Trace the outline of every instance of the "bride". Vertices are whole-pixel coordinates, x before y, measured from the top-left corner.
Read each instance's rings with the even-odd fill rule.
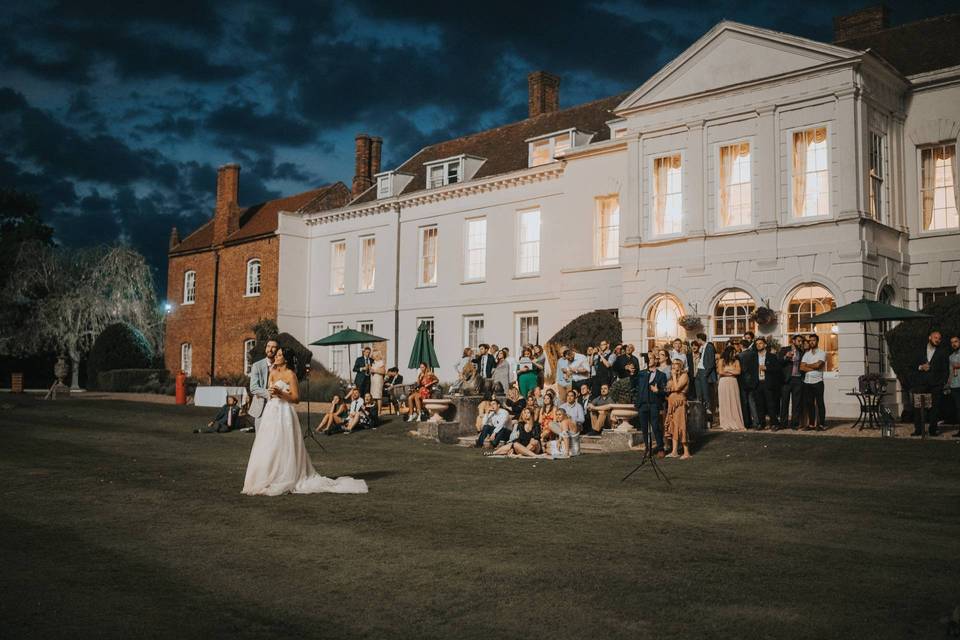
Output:
[[[323,492],[346,493],[366,493],[368,489],[365,481],[347,477],[334,479],[323,477],[316,472],[308,456],[302,440],[300,425],[294,406],[299,400],[298,384],[294,372],[287,364],[283,349],[278,347],[268,381],[270,397],[263,411],[251,451],[242,493],[249,495],[280,495],[286,493],[314,493]]]

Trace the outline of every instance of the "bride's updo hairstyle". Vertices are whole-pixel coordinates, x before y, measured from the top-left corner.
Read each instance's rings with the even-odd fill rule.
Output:
[[[293,371],[296,376],[299,372],[299,364],[295,349],[288,348],[281,344],[278,346],[277,353],[282,355],[285,367]]]

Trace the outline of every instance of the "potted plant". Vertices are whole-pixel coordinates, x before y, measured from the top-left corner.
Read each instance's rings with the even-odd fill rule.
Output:
[[[777,313],[772,309],[767,306],[758,306],[750,315],[750,319],[755,322],[760,326],[768,326],[777,323]]]
[[[703,327],[703,323],[700,317],[695,315],[683,315],[678,320],[679,325],[689,332],[695,332],[701,330]]]

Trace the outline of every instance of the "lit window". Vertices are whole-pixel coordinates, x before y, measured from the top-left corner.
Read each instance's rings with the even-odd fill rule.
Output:
[[[792,215],[799,218],[829,215],[829,184],[827,131],[825,127],[793,132],[792,171]]]
[[[537,314],[533,313],[517,314],[517,327],[516,331],[517,339],[515,347],[517,354],[520,354],[524,345],[534,345],[539,343],[539,318]]]
[[[746,331],[752,331],[756,334],[756,325],[749,317],[756,307],[754,299],[748,294],[741,290],[731,290],[724,293],[717,302],[714,308],[714,323],[712,341],[723,342],[731,338],[741,338]]]
[[[461,178],[461,158],[456,159],[427,166],[427,174],[428,188],[434,188],[441,187],[446,185],[460,182]]]
[[[647,351],[663,346],[677,337],[685,334],[679,323],[679,319],[683,314],[680,304],[674,297],[667,295],[661,295],[653,302],[647,315]]]
[[[246,296],[256,296],[260,295],[261,289],[261,261],[258,259],[253,259],[247,262]]]
[[[432,342],[436,341],[435,340],[435,321],[433,317],[416,317],[416,323],[415,330],[419,330],[421,324],[425,323],[427,327],[427,332]]]
[[[438,230],[436,226],[424,227],[420,229],[419,282],[419,286],[431,286],[437,284],[438,264],[437,249],[438,251]]]
[[[884,135],[870,132],[869,201],[869,213],[875,220],[882,221],[886,210],[886,193],[884,189],[884,185],[886,162],[886,143]]]
[[[346,247],[346,241],[340,241],[331,242],[330,283],[330,293],[334,295],[344,293],[345,289],[345,269]]]
[[[484,320],[483,316],[464,316],[464,346],[469,347],[473,349],[477,349],[478,345],[484,341],[483,335],[484,329]]]
[[[464,271],[466,281],[478,281],[485,279],[486,245],[486,218],[477,218],[465,221],[466,246]]]
[[[533,167],[553,162],[560,154],[571,148],[573,131],[568,131],[561,134],[543,138],[529,142],[528,153],[528,166]]]
[[[833,297],[828,290],[817,284],[806,284],[797,289],[789,299],[787,310],[787,333],[784,337],[783,344],[788,344],[790,335],[798,333],[805,334],[815,333],[819,338],[819,348],[825,352],[827,357],[825,371],[838,371],[838,335],[831,324],[811,324],[810,319],[819,314],[832,310],[836,305]]]
[[[619,259],[619,232],[620,212],[618,195],[596,197],[595,249],[594,253],[596,264],[601,265],[617,264]]]
[[[363,292],[373,291],[375,287],[376,263],[376,240],[374,236],[361,238],[360,265],[360,279],[359,290]]]
[[[190,343],[181,343],[181,370],[188,376],[192,375],[192,347]]]
[[[655,158],[653,162],[653,235],[668,235],[682,233],[682,187],[681,158],[680,153],[670,156]]]
[[[328,347],[329,356],[330,370],[337,376],[345,379],[349,377],[349,373],[347,365],[347,347],[343,345],[336,345]],[[332,335],[344,329],[344,325],[342,322],[328,323],[328,335]]]
[[[751,160],[750,145],[748,141],[719,147],[719,224],[721,228],[747,225],[751,224],[751,207],[752,203],[751,186]]]
[[[522,276],[539,273],[540,263],[540,209],[531,209],[518,212],[518,229],[517,274]]]
[[[553,157],[555,158],[560,155],[571,147],[571,139],[569,133],[561,136],[556,137],[554,141],[554,146]]]
[[[187,271],[184,275],[183,298],[183,304],[192,304],[195,302],[196,294],[196,271]]]
[[[923,231],[930,231],[960,228],[957,204],[957,184],[956,145],[951,144],[921,149],[921,190]]]
[[[252,352],[256,343],[255,339],[248,339],[243,342],[244,365],[244,375],[249,375],[252,367]]]
[[[391,195],[391,175],[385,175],[377,178],[377,199],[388,197]]]

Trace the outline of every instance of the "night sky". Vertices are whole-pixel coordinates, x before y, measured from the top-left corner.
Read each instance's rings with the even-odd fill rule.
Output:
[[[183,237],[212,215],[216,166],[233,160],[242,164],[240,200],[244,206],[340,179],[349,185],[353,171],[353,137],[359,130],[384,137],[384,168],[391,168],[426,144],[519,119],[526,116],[526,73],[541,68],[562,76],[561,107],[635,88],[723,17],[829,42],[832,38],[832,16],[862,8],[864,2],[727,1],[701,8],[702,2],[449,2],[212,2],[204,0],[21,2],[7,0],[0,9],[0,184],[36,193],[60,243],[76,246],[125,241],[144,254],[154,269],[158,291],[165,293],[167,240],[175,224]],[[957,10],[957,1],[896,1],[888,3],[894,25]]]

